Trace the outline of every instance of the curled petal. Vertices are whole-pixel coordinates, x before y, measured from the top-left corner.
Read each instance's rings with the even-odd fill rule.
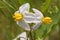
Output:
[[[28,31],[30,31],[30,27],[29,26],[27,22],[26,24],[26,22],[22,20],[23,21],[17,21],[17,24],[24,29]]]
[[[30,6],[29,3],[25,3],[27,4],[23,4],[19,9],[20,13],[28,13],[29,11]]]
[[[34,13],[30,12],[31,13],[26,13],[24,14],[24,18],[25,22],[30,23],[39,23],[40,22],[40,18],[36,17],[36,15]]]
[[[25,19],[25,22],[30,23],[40,23],[40,19],[38,19],[34,17],[25,17],[24,21]]]
[[[24,18],[25,22],[29,23],[33,23],[34,18],[30,17],[26,17]]]
[[[26,17],[30,16],[31,17],[35,17],[35,14],[31,12],[29,13],[25,13],[24,16]]]
[[[37,18],[38,16],[40,19],[44,17],[42,13],[38,10],[34,8],[31,9],[35,12]]]
[[[38,23],[36,23],[32,28],[32,30],[35,30],[40,27],[40,26],[42,22]]]

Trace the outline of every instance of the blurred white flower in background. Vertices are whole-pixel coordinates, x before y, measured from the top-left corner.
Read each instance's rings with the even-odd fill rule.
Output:
[[[20,38],[20,40],[27,40],[26,32],[24,32],[19,35],[14,39],[12,40],[17,40],[17,38]]]

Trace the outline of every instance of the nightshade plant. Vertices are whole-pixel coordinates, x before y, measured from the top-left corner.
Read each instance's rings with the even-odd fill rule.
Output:
[[[16,23],[22,28],[26,31],[22,33],[19,35],[14,39],[13,40],[17,40],[17,38],[20,38],[20,40],[36,40],[32,38],[32,36],[31,36],[31,31],[33,31],[40,27],[39,27],[42,23],[50,24],[52,21],[50,17],[44,17],[43,14],[40,11],[34,8],[32,8],[33,12],[30,12],[29,9],[30,9],[30,6],[29,3],[24,4],[22,6],[19,7],[19,10],[14,13],[13,17],[15,19]],[[33,23],[34,25],[32,27],[29,24],[32,24]],[[34,13],[33,12],[34,12]],[[29,33],[30,33],[30,34]],[[29,36],[30,35],[30,36]]]

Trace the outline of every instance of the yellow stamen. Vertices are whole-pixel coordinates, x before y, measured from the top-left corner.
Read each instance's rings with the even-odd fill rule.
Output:
[[[16,21],[21,21],[23,19],[23,15],[19,13],[14,13],[13,17],[15,20]]]
[[[42,20],[44,23],[49,24],[53,21],[52,20],[50,17],[44,17]]]

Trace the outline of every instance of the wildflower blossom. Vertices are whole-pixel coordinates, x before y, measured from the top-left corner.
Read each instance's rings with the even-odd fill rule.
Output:
[[[30,6],[29,3],[24,4],[20,7],[19,10],[14,13],[13,17],[19,26],[21,26],[23,29],[25,29],[25,30],[30,30],[30,27],[28,23],[35,23],[35,25],[32,27],[32,29],[36,28],[37,29],[41,22],[43,22],[40,19],[43,18],[43,14],[40,11],[37,10],[38,9],[32,8],[33,11],[34,11],[34,13],[31,12],[29,12],[29,8],[30,8]],[[39,25],[36,24],[39,24]],[[36,27],[37,27],[37,28]]]
[[[19,26],[26,30],[30,30],[30,28],[28,24],[26,23],[24,19],[25,15],[24,14],[29,12],[29,7],[31,6],[27,3],[25,4],[18,8],[20,9],[14,13],[13,17],[16,21]]]
[[[41,25],[42,22],[44,22],[44,23],[49,24],[50,23],[53,21],[51,19],[50,17],[44,17],[43,14],[40,11],[34,8],[32,8],[33,12],[29,12],[29,8],[30,8],[30,6],[29,3],[24,4],[21,7],[19,7],[19,10],[15,12],[13,17],[19,26],[21,26],[24,29],[29,31],[30,30],[30,27],[28,23],[34,23],[35,25],[32,27],[32,30],[34,30],[37,29]],[[34,12],[34,13],[33,12]],[[43,18],[43,19],[42,19]],[[41,20],[42,19],[42,20]]]

